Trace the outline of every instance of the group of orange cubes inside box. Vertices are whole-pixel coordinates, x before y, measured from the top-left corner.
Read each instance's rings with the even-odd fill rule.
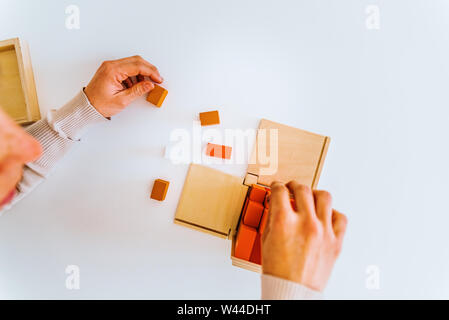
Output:
[[[267,224],[269,211],[268,206],[269,198],[271,193],[270,188],[253,184],[245,201],[241,217],[240,225],[238,229],[234,253],[235,257],[249,261],[254,263],[261,264],[262,255],[261,248],[261,238]]]

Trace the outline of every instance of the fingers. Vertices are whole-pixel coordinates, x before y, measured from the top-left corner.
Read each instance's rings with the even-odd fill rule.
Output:
[[[332,197],[330,193],[326,191],[322,190],[314,190],[313,193],[317,218],[322,222],[324,226],[330,230],[332,227]]]
[[[347,219],[345,215],[341,213],[336,210],[333,210],[332,215],[332,224],[335,235],[337,239],[341,242],[343,239],[346,229],[347,223]]]
[[[287,187],[294,196],[297,210],[298,213],[304,214],[308,217],[312,219],[316,218],[315,211],[315,207],[313,194],[311,188],[307,186],[300,184],[295,181],[290,181],[287,185]]]
[[[135,56],[131,57],[125,58],[113,61],[114,65],[114,69],[118,72],[117,78],[121,82],[130,77],[139,75],[146,76],[150,77],[154,82],[160,83],[164,80],[160,75],[158,69],[153,65],[139,56]]]
[[[271,220],[275,220],[280,218],[284,218],[286,213],[292,211],[291,207],[290,202],[288,189],[286,188],[284,184],[278,182],[274,182],[271,184],[270,207],[270,213],[268,217],[269,220],[268,223],[269,226]]]
[[[150,81],[142,81],[133,85],[127,89],[119,93],[121,94],[118,95],[122,96],[122,104],[126,106],[127,105],[137,98],[150,91],[154,88],[154,84]]]

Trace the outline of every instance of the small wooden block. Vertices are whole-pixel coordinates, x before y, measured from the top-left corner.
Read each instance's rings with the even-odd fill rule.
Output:
[[[256,237],[251,255],[250,259],[250,263],[251,262],[261,265],[262,252],[261,251],[262,246],[261,245],[261,236],[259,232],[256,236]]]
[[[166,196],[169,185],[169,181],[167,181],[160,179],[156,179],[154,183],[152,191],[151,196],[152,199],[160,201],[164,201]]]
[[[246,260],[250,259],[252,251],[257,234],[257,229],[247,226],[243,224],[240,224],[239,230],[237,235],[235,247],[235,257]]]
[[[264,209],[263,205],[260,203],[250,200],[248,201],[248,205],[246,208],[246,212],[244,212],[244,214],[243,223],[248,226],[250,226],[254,228],[258,228]]]
[[[252,186],[253,184],[257,184],[258,180],[258,176],[248,173],[245,178],[244,183],[244,184],[248,186]]]
[[[219,112],[217,111],[211,111],[209,112],[204,112],[199,114],[200,122],[201,122],[201,126],[215,125],[220,123],[219,114]]]
[[[161,107],[164,101],[164,100],[168,93],[168,91],[160,86],[156,84],[154,84],[154,89],[152,89],[149,93],[147,97],[147,101],[158,107]]]
[[[208,143],[206,151],[206,155],[213,157],[225,159],[230,159],[231,157],[232,147],[227,146]]]
[[[250,200],[258,202],[262,204],[264,202],[266,194],[267,193],[265,188],[264,187],[253,184],[250,193],[250,197],[249,195]]]
[[[265,208],[262,216],[258,231],[260,235],[261,234],[262,235],[266,227],[266,225],[268,220],[268,216],[269,212],[267,208]]]

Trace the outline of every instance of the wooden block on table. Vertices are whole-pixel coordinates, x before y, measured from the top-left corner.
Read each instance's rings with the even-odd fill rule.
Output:
[[[208,143],[206,151],[206,155],[213,157],[225,159],[231,159],[232,147],[227,146]]]
[[[250,262],[252,262],[261,265],[262,254],[261,250],[262,246],[261,241],[261,235],[259,232],[256,236],[256,237],[253,248],[250,258]]]
[[[219,114],[219,112],[217,111],[212,111],[208,112],[203,112],[199,114],[201,125],[202,126],[215,125],[220,123]]]
[[[160,201],[164,201],[166,196],[169,185],[169,181],[167,181],[160,179],[156,179],[154,183],[152,191],[151,196],[152,199]]]
[[[235,257],[246,260],[250,259],[252,251],[257,234],[257,229],[247,226],[243,224],[240,224],[236,240],[235,249],[234,253]]]
[[[250,200],[255,201],[260,203],[264,203],[265,197],[267,192],[265,188],[261,186],[254,184],[253,183],[249,196]]]
[[[164,100],[168,93],[168,91],[162,87],[156,84],[154,84],[154,89],[152,89],[149,93],[147,97],[147,101],[158,107],[161,107],[164,101]]]
[[[260,203],[250,200],[249,200],[247,205],[246,210],[243,214],[244,214],[243,223],[248,226],[250,226],[254,228],[258,228],[264,210],[264,206]]]

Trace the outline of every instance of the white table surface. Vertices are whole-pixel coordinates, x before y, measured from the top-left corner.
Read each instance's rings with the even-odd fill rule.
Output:
[[[91,129],[78,147],[65,158],[46,182],[0,219],[0,298],[259,298],[260,292],[259,275],[230,265],[230,242],[175,225],[173,218],[187,170],[186,165],[173,165],[161,156],[171,131],[177,128],[190,128],[198,112],[219,109],[222,120],[221,128],[255,128],[262,117],[330,136],[332,140],[319,186],[333,193],[335,207],[347,214],[349,223],[343,252],[336,265],[325,295],[331,298],[447,298],[449,294],[449,218],[447,206],[449,183],[447,138],[449,114],[449,2],[408,0],[384,1],[236,1],[32,1],[0,0],[0,40],[18,36],[29,41],[41,111],[60,107],[85,85],[103,60],[139,54],[156,64],[164,77],[169,94],[161,110],[150,106],[142,98],[110,122]],[[149,190],[155,177],[171,181],[166,201],[161,204],[149,199]],[[79,5],[81,22],[79,31],[65,28],[65,8],[70,4]],[[67,290],[65,268],[72,264],[79,265],[81,273],[81,290]],[[380,8],[380,30],[367,30],[365,8],[373,4]],[[379,290],[366,288],[366,268],[371,265],[379,267]],[[221,166],[223,171],[243,176],[245,166]]]

